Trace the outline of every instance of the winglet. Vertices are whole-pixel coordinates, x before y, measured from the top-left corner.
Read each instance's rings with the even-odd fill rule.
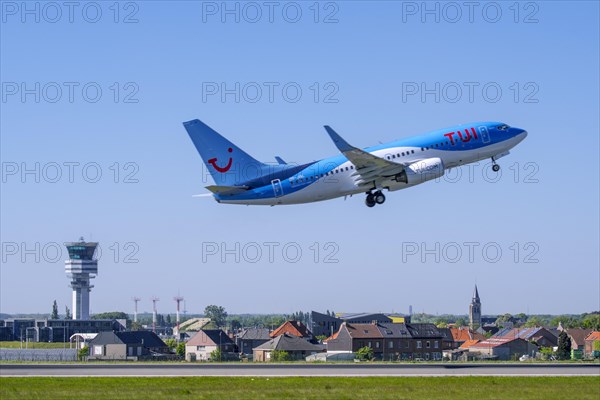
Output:
[[[287,165],[287,164],[281,157],[277,156],[275,156],[275,158],[279,165]]]
[[[356,149],[347,142],[329,126],[325,125],[324,127],[336,146],[342,153]]]

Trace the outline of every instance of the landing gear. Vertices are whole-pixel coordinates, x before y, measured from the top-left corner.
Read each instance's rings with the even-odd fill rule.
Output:
[[[376,191],[375,193],[369,192],[368,192],[366,197],[365,200],[365,204],[369,207],[373,207],[377,204],[383,204],[385,201],[385,195],[380,191]]]
[[[500,165],[497,164],[493,156],[492,159],[492,169],[494,172],[498,172],[500,169]]]

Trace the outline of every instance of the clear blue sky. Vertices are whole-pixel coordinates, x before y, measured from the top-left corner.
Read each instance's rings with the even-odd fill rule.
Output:
[[[40,5],[39,15],[23,13],[21,2],[3,2],[1,32],[1,150],[3,173],[1,200],[2,265],[0,271],[0,312],[50,312],[52,301],[71,306],[71,294],[64,271],[65,252],[56,256],[56,244],[84,238],[100,242],[104,249],[91,295],[91,311],[133,310],[132,296],[142,297],[141,310],[151,310],[150,296],[160,296],[159,312],[174,312],[173,295],[184,295],[188,312],[201,312],[207,304],[222,304],[230,313],[311,310],[407,312],[409,307],[431,313],[466,313],[474,283],[478,284],[485,313],[578,313],[599,309],[599,7],[597,2],[570,2],[500,3],[500,13],[486,2],[460,12],[438,2],[439,15],[421,13],[421,2],[343,2],[318,4],[318,17],[313,3],[277,3],[272,15],[261,1],[261,15],[239,3],[239,23],[234,14],[221,15],[221,3],[146,1],[120,5],[117,16],[111,2],[101,3],[100,17],[89,3],[78,3],[69,22],[69,9],[56,10]],[[497,183],[484,179],[485,163],[448,178],[389,195],[386,205],[367,209],[361,196],[299,206],[255,207],[220,205],[208,198],[192,198],[211,183],[181,121],[200,118],[260,160],[272,162],[277,154],[289,162],[305,162],[337,154],[321,125],[329,124],[354,145],[363,147],[469,121],[497,120],[529,130],[529,137],[501,162],[503,175]],[[240,82],[239,103],[231,93],[224,98],[205,91],[216,83],[233,90]],[[434,91],[423,98],[406,92],[416,84]],[[240,263],[220,245],[232,249],[239,243]],[[21,174],[23,168],[35,169],[38,162],[40,176]],[[28,251],[39,243],[40,262]],[[268,242],[278,243],[270,260]],[[291,101],[298,87],[303,91],[297,102]],[[268,84],[276,88],[270,102]],[[69,179],[69,165],[73,165],[73,183]],[[265,89],[257,98],[256,85]],[[94,182],[97,168],[103,175]],[[468,86],[475,88],[470,100]]]

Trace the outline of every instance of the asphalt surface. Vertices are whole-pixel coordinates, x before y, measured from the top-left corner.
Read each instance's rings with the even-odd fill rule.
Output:
[[[123,376],[140,377],[225,376],[282,377],[287,376],[596,376],[600,377],[600,364],[428,364],[297,364],[283,364],[279,365],[269,364],[135,364],[0,364],[0,377],[34,376],[47,377],[114,377]]]

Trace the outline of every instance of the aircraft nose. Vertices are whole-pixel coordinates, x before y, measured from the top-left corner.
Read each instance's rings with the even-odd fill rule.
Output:
[[[528,135],[528,132],[526,130],[519,128],[513,128],[514,130],[514,136],[519,137],[523,139]]]

